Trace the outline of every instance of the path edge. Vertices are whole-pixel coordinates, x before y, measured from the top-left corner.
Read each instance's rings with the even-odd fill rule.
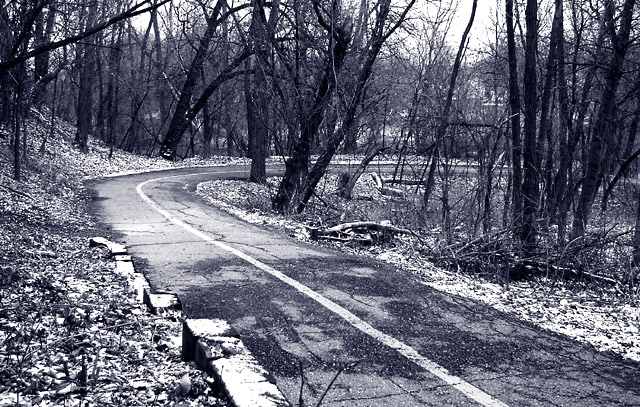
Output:
[[[227,321],[219,319],[184,319],[183,324],[181,357],[186,362],[194,362],[197,367],[214,379],[214,390],[227,397],[232,406],[239,407],[259,406],[264,407],[292,407],[277,386],[274,376],[264,369],[243,343],[237,332]],[[113,242],[103,237],[94,237],[89,239],[89,247],[102,246],[107,248],[116,264],[116,273],[126,276],[136,297],[136,302],[145,304],[153,315],[163,315],[165,311],[182,309],[182,304],[176,293],[166,292],[154,292],[144,274],[135,270],[133,259],[125,245]]]

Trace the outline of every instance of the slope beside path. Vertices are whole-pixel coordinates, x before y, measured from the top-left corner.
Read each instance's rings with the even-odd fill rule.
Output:
[[[40,124],[37,113],[27,127],[29,138],[28,161],[22,182],[13,181],[12,154],[8,139],[0,139],[0,334],[3,340],[0,346],[0,405],[24,406],[87,405],[176,405],[209,406],[226,404],[212,390],[200,371],[180,359],[179,338],[181,331],[180,315],[176,313],[168,318],[152,316],[135,299],[124,276],[116,274],[113,262],[104,248],[89,248],[89,237],[105,234],[86,211],[86,193],[81,179],[105,176],[115,173],[144,171],[177,167],[174,163],[141,157],[118,151],[109,160],[109,149],[92,141],[89,153],[83,154],[71,147],[74,128],[58,121],[54,139],[47,140],[44,153],[36,153],[49,131]],[[211,161],[191,160],[180,166],[223,164],[225,159]],[[190,381],[189,390],[184,391],[185,376]]]

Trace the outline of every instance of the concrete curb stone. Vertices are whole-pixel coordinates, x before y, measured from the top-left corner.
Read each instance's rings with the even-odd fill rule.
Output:
[[[177,295],[167,292],[159,292],[153,293],[150,287],[146,286],[143,291],[143,303],[147,305],[151,312],[155,315],[161,314],[166,310],[181,310],[182,308],[181,303]]]
[[[133,288],[136,293],[136,300],[139,304],[144,302],[144,292],[150,290],[150,286],[145,276],[142,273],[136,272],[133,275]]]
[[[213,378],[219,391],[225,394],[234,407],[290,407],[291,405],[277,387],[275,379],[269,372],[262,367],[242,342],[237,332],[227,321],[216,319],[188,319],[183,322],[182,349],[181,353],[184,361],[194,361],[197,366]],[[154,315],[162,314],[166,310],[182,310],[181,303],[177,295],[167,292],[153,292],[146,278],[142,273],[136,272],[132,259],[124,245],[115,243],[101,237],[90,238],[90,246],[106,246],[116,261],[116,273],[127,276],[135,292],[138,303],[144,303]]]
[[[126,246],[124,245],[112,242],[102,237],[94,237],[89,239],[90,247],[101,246],[106,246],[111,252],[112,256],[119,255],[127,255],[128,253]]]
[[[238,337],[237,333],[226,321],[218,319],[189,319],[184,321],[183,325],[182,348],[182,358],[186,361],[190,361],[195,359],[195,355],[197,343],[200,338],[231,337]]]
[[[289,403],[275,384],[275,378],[261,366],[237,336],[228,336],[236,333],[225,320],[196,319],[185,320],[183,327],[183,347],[182,351],[184,360],[195,360],[196,365],[213,377],[235,407],[259,406],[264,407],[289,407]]]
[[[116,262],[116,273],[130,277],[133,281],[132,285],[136,293],[136,300],[147,305],[151,312],[155,315],[161,314],[165,310],[181,310],[181,303],[177,295],[167,292],[153,292],[145,276],[141,273],[136,272],[132,258],[129,254],[125,245],[114,243],[102,237],[95,237],[90,239],[90,246],[107,246]]]

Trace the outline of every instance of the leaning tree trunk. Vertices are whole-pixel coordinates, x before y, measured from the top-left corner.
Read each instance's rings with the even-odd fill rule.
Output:
[[[601,55],[603,49],[602,45],[605,37],[605,24],[602,23],[596,41],[596,55],[593,63],[587,71],[581,90],[580,103],[577,107],[576,119],[571,121],[567,104],[565,120],[568,126],[566,151],[561,142],[560,149],[560,162],[554,182],[555,199],[557,203],[558,237],[560,241],[564,241],[568,224],[569,209],[574,197],[574,184],[572,174],[573,161],[579,142],[585,137],[584,126],[590,104],[590,96],[596,74],[597,67],[604,64]],[[573,76],[573,88],[577,88],[577,73],[574,69]],[[580,42],[578,37],[574,50],[574,54],[579,48]],[[558,95],[562,95],[562,89],[567,87],[566,80]],[[577,105],[575,93],[572,97],[574,105]],[[577,66],[577,59],[574,55],[573,65]],[[559,71],[564,68],[561,64]],[[560,100],[562,109],[563,104]]]
[[[128,138],[127,151],[136,151],[141,123],[139,116],[150,89],[150,69],[147,65],[148,45],[148,41],[154,22],[150,20],[144,33],[140,46],[139,66],[138,71],[133,74],[134,83],[132,87],[132,99],[131,118],[127,134]],[[129,23],[128,32],[130,42],[134,43],[134,35],[133,26]],[[110,123],[111,128],[115,123]],[[136,58],[131,54],[132,59]]]
[[[350,176],[346,184],[338,192],[338,196],[347,199],[351,199],[352,193],[356,183],[361,176],[366,170],[371,161],[382,152],[387,149],[384,147],[376,147],[368,154],[367,154],[360,164],[360,165],[356,170],[353,175]]]
[[[427,207],[433,187],[435,170],[440,160],[439,154],[441,145],[448,127],[448,122],[456,84],[458,74],[462,61],[464,51],[467,45],[467,38],[473,24],[477,7],[477,0],[473,0],[471,15],[464,32],[459,45],[449,82],[449,86],[441,118],[436,135],[434,153],[431,162],[423,199],[425,210]],[[443,201],[444,206],[447,207],[448,203]]]
[[[285,172],[277,193],[272,201],[272,208],[279,212],[287,212],[300,184],[301,174],[307,169],[311,143],[315,138],[323,120],[327,103],[332,92],[336,85],[335,80],[342,67],[351,38],[351,27],[345,26],[330,33],[334,37],[332,50],[323,75],[318,85],[313,105],[309,114],[302,124],[300,137],[295,146],[292,154],[285,164]]]
[[[204,34],[200,40],[195,54],[193,58],[179,97],[172,119],[161,147],[160,154],[164,159],[173,160],[175,157],[177,148],[183,134],[189,123],[186,116],[190,108],[190,103],[194,93],[198,76],[207,57],[209,45],[213,37],[220,22],[218,16],[223,5],[224,1],[218,0],[211,14],[207,19],[207,28]]]
[[[198,99],[191,105],[191,99],[193,95],[197,73],[193,73],[194,77],[191,78],[192,68],[201,67],[204,61],[200,61],[199,58],[194,58],[190,71],[186,77],[190,83],[190,77],[194,82],[189,84],[185,83],[168,130],[160,151],[160,155],[165,159],[174,160],[178,145],[185,131],[203,108],[208,99],[228,80],[232,79],[240,75],[242,72],[236,70],[250,54],[250,50],[246,49],[235,57],[233,61],[221,71],[213,81],[209,83]],[[206,57],[206,49],[204,46],[198,50],[204,49],[202,58]],[[217,19],[214,25],[216,26],[220,24],[221,20]],[[243,8],[243,6],[239,6],[236,10]]]
[[[415,0],[409,2],[398,19],[393,26],[385,31],[385,27],[391,10],[390,0],[380,0],[376,6],[377,12],[376,21],[372,30],[370,43],[368,51],[361,60],[360,69],[353,96],[351,98],[339,130],[329,139],[322,154],[312,168],[297,198],[299,202],[296,211],[301,214],[314,192],[317,185],[324,175],[332,159],[345,136],[355,131],[357,123],[356,111],[362,100],[367,83],[371,75],[376,58],[385,42],[400,26],[413,6]],[[351,36],[351,30],[349,30],[349,40]]]

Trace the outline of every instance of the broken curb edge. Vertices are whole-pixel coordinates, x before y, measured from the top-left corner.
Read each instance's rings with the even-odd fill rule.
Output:
[[[225,394],[232,405],[236,407],[258,406],[263,407],[290,407],[291,405],[277,387],[273,376],[263,368],[242,342],[237,332],[223,319],[187,319],[183,322],[182,339],[182,357],[185,362],[194,361],[197,367],[205,372],[215,380],[216,390]],[[132,259],[124,245],[112,242],[102,237],[90,238],[90,247],[101,246],[107,247],[116,262],[116,272],[128,276],[136,295],[136,300],[147,305],[150,311],[156,315],[162,314],[164,310],[182,310],[182,305],[177,295],[169,292],[152,292],[150,285],[143,274],[135,271]]]

